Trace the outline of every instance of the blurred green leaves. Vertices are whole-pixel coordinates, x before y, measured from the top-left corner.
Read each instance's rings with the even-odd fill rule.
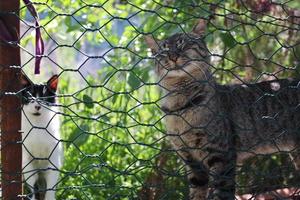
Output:
[[[89,136],[89,126],[88,124],[84,124],[84,125],[80,127],[76,126],[75,126],[73,131],[71,131],[71,132],[68,139],[69,142],[65,145],[68,147],[72,144],[77,145],[75,146],[79,147],[85,143],[88,140]]]
[[[230,33],[231,32],[223,32],[219,34],[221,35],[220,36],[226,48],[229,49],[233,48],[236,43],[235,39],[234,38]]]
[[[93,99],[89,96],[85,94],[83,96],[83,101],[86,107],[91,109],[92,108],[94,107]]]
[[[132,89],[136,89],[139,85],[140,87],[141,82],[139,78],[132,72],[130,72],[128,78],[128,83]]]

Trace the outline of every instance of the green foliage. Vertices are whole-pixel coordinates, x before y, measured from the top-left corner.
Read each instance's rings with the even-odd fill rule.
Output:
[[[57,192],[60,199],[87,199],[91,198],[104,199],[116,198],[119,199],[131,199],[138,198],[138,192],[141,188],[145,179],[152,171],[156,157],[161,153],[161,141],[164,136],[161,121],[161,114],[156,102],[159,98],[159,94],[154,87],[150,86],[136,87],[142,82],[132,72],[128,72],[128,83],[122,81],[117,81],[122,78],[127,79],[123,74],[116,74],[110,77],[106,85],[102,87],[92,88],[87,88],[75,94],[73,98],[60,97],[60,101],[63,106],[64,117],[62,127],[62,133],[66,139],[65,160],[65,164],[63,170],[60,190]],[[71,92],[69,87],[68,80],[62,80],[60,90],[62,94],[68,94]],[[86,79],[93,85],[99,80],[106,81],[107,77],[100,78],[90,77]],[[176,179],[177,174],[173,174],[173,179],[184,180],[184,175]],[[126,92],[127,83],[134,92]],[[115,91],[112,93],[106,89],[110,87]],[[166,172],[176,170],[170,167]],[[77,91],[76,87],[72,87],[72,91]],[[172,175],[165,182],[172,180]],[[183,192],[177,191],[178,196]],[[144,80],[148,76],[142,75]],[[175,196],[172,192],[169,196]],[[167,163],[173,162],[174,156],[172,160]],[[130,76],[135,76],[135,78],[130,78]]]

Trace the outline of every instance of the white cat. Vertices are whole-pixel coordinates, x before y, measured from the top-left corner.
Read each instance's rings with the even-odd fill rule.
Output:
[[[22,115],[23,160],[23,171],[24,178],[31,191],[30,199],[45,200],[55,200],[55,188],[58,183],[59,173],[59,169],[61,168],[63,160],[63,146],[60,140],[60,134],[59,127],[60,129],[59,117],[57,113],[57,108],[55,105],[55,97],[58,81],[58,76],[54,75],[47,83],[43,85],[33,84],[29,79],[24,76],[22,83],[24,88],[22,92],[22,102],[23,106]]]

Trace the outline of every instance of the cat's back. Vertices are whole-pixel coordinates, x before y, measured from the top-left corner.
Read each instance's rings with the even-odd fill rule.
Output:
[[[248,115],[248,118],[252,118],[252,120],[255,120],[255,117],[261,118],[262,117],[270,117],[278,120],[284,117],[290,116],[291,117],[295,115],[300,103],[300,80],[286,79],[268,81],[252,84],[222,86],[217,89],[221,94],[221,102],[228,105],[224,105],[234,118],[242,117],[243,119],[243,114]],[[293,122],[295,119],[290,118]]]
[[[268,81],[253,84],[241,85],[219,86],[218,91],[221,97],[221,101],[224,112],[224,116],[230,121],[232,129],[238,138],[239,144],[244,147],[251,148],[260,144],[274,142],[275,138],[280,144],[284,143],[288,144],[290,139],[297,137],[298,133],[297,132],[300,128],[300,87],[299,80],[285,79],[280,80]]]

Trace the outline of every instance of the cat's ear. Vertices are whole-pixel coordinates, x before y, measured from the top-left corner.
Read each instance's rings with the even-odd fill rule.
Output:
[[[151,49],[152,53],[154,53],[158,52],[159,48],[158,41],[153,38],[152,36],[148,35],[147,35],[143,38],[145,38],[145,41],[150,49]]]
[[[28,76],[23,73],[21,73],[21,82],[22,88],[25,88],[31,85],[33,85],[32,81],[27,77]]]
[[[57,90],[58,80],[58,75],[54,75],[48,80],[47,84],[48,88],[55,92]]]
[[[207,21],[204,19],[199,19],[197,23],[193,28],[192,33],[193,33],[200,36],[204,35],[204,34],[206,30],[207,25]]]

